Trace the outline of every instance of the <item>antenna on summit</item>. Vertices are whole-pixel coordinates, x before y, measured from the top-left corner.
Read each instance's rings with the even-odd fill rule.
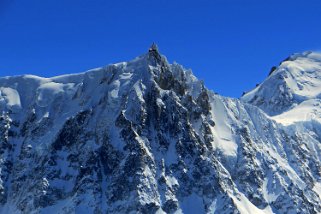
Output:
[[[159,52],[158,49],[158,47],[155,42],[153,42],[149,49],[148,58],[154,60],[156,64],[157,64],[161,63],[162,59],[162,57]]]
[[[154,41],[149,49],[149,52],[158,52],[158,47]]]

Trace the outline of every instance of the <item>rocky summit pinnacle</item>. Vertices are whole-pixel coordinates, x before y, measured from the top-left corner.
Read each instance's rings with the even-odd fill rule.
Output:
[[[158,52],[158,47],[156,43],[152,43],[151,47],[149,48],[149,52]]]
[[[0,78],[0,213],[194,213],[228,214],[233,213],[251,214],[316,213],[321,213],[321,130],[320,93],[321,83],[319,75],[321,56],[316,53],[302,54],[282,63],[265,81],[239,99],[226,98],[212,92],[188,70],[176,63],[170,65],[154,43],[146,54],[131,61],[119,63],[77,74],[46,78],[29,75]]]
[[[159,52],[158,45],[157,47],[156,43],[153,43],[149,49],[149,58],[153,58],[155,61],[155,63],[159,63],[158,64],[163,62],[164,60]]]

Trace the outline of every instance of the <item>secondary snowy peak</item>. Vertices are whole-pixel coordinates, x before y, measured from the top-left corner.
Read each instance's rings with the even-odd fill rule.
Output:
[[[273,116],[281,114],[294,108],[306,101],[315,100],[313,106],[321,97],[321,54],[313,52],[305,52],[298,54],[294,54],[281,63],[278,67],[272,68],[270,74],[266,80],[251,91],[242,96],[241,100],[242,100],[257,106],[263,110],[269,115]],[[306,106],[307,102],[303,105]]]

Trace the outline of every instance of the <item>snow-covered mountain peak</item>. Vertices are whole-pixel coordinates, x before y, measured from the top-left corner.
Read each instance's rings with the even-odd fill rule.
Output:
[[[30,75],[0,78],[0,213],[191,213],[239,213],[243,214],[256,213],[321,213],[321,172],[320,123],[305,121],[306,125],[283,126],[277,123],[256,106],[234,99],[221,97],[208,90],[190,71],[176,63],[170,64],[159,52],[157,46],[152,46],[146,53],[128,62],[122,62],[90,70],[84,73],[47,78],[43,78]],[[273,81],[284,83],[294,95],[294,87],[289,88],[286,75],[295,80],[304,78],[296,68],[306,59],[303,73],[314,74],[308,66],[316,66],[317,56],[310,53],[305,56],[292,56],[290,65],[285,62],[277,68],[253,95],[269,95],[264,88],[270,85],[276,94],[282,89],[274,88]],[[301,102],[303,109],[318,109],[321,103],[317,99],[304,97],[309,103]],[[287,115],[293,119],[293,114]]]
[[[44,108],[57,99],[61,102],[75,102],[77,97],[84,96],[87,92],[87,97],[92,93],[104,94],[107,91],[112,91],[113,97],[116,98],[127,92],[132,87],[139,82],[143,88],[149,87],[154,83],[160,90],[172,90],[178,93],[187,93],[196,98],[204,88],[203,82],[197,80],[190,70],[187,70],[177,63],[170,64],[167,60],[165,56],[161,55],[156,44],[153,44],[146,53],[127,62],[122,62],[90,70],[82,73],[65,75],[48,78],[45,78],[32,75],[28,75],[8,77],[0,77],[0,110],[8,110],[16,112],[31,106],[35,103],[35,108]],[[92,97],[93,102],[99,102]]]
[[[267,113],[272,116],[278,115],[294,108],[304,102],[311,99],[321,99],[321,54],[314,52],[308,51],[301,53],[292,55],[285,60],[277,67],[272,68],[269,77],[256,87],[256,88],[242,96],[241,100],[255,105],[259,107]]]

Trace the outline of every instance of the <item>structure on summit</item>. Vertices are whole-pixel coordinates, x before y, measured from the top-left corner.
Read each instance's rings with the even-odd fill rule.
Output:
[[[158,48],[157,44],[153,42],[150,48],[149,47],[149,52],[158,52]]]

